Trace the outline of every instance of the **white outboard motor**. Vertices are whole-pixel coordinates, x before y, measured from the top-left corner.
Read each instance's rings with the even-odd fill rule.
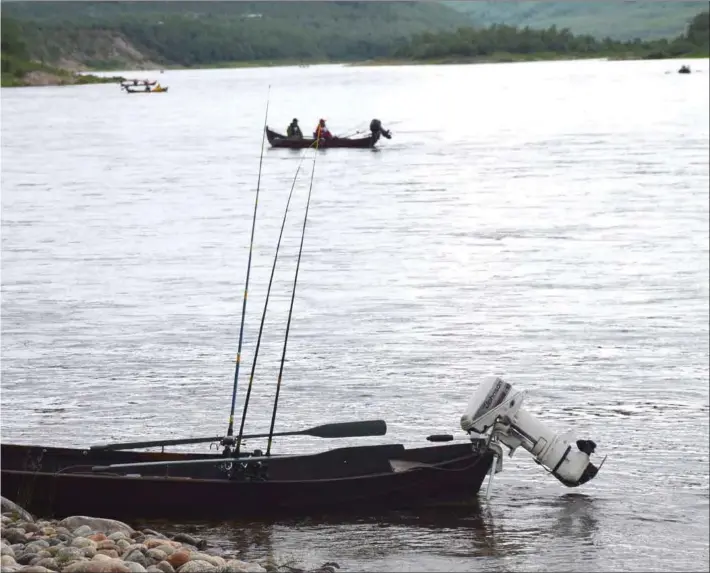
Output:
[[[521,407],[526,392],[514,392],[512,386],[499,377],[492,376],[485,379],[470,401],[465,414],[461,417],[461,426],[464,431],[490,435],[491,441],[498,440],[510,449],[510,457],[520,445],[533,455],[536,461],[556,477],[560,482],[569,487],[575,487],[585,483],[595,477],[601,466],[597,467],[589,460],[597,445],[591,440],[579,440],[573,442],[574,437],[570,433],[558,435]]]

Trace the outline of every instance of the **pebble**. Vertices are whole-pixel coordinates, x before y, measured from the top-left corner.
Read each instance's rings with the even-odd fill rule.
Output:
[[[126,523],[110,519],[84,516],[71,516],[60,521],[36,519],[22,508],[5,498],[1,498],[3,511],[0,523],[0,570],[5,573],[274,573],[294,571],[293,567],[264,563],[236,559],[236,555],[209,547],[206,541],[186,533],[179,533],[170,537],[151,529],[135,530]],[[340,566],[330,561],[311,571],[299,570],[305,573],[334,573]]]

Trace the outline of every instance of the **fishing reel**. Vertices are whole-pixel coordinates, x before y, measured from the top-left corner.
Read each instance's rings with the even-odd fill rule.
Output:
[[[525,392],[514,392],[512,386],[499,377],[492,376],[485,379],[470,401],[461,421],[461,428],[468,433],[488,434],[492,449],[500,451],[500,446],[496,446],[495,442],[499,442],[509,447],[509,457],[521,446],[534,456],[534,460],[566,486],[576,487],[585,483],[595,477],[607,457],[605,457],[597,468],[590,460],[590,456],[595,452],[596,444],[591,440],[573,440],[571,433],[557,434],[522,408]]]

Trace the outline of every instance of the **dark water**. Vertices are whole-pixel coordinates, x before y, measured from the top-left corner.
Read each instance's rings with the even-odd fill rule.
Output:
[[[467,402],[483,375],[498,373],[529,394],[526,407],[552,427],[594,439],[608,460],[596,480],[574,491],[561,486],[519,450],[496,478],[492,498],[477,510],[372,517],[349,523],[311,521],[270,524],[201,524],[199,534],[254,554],[313,563],[334,560],[349,570],[500,571],[683,571],[708,569],[708,234],[708,61],[699,60],[688,77],[671,73],[680,62],[592,62],[390,68],[307,68],[168,72],[159,77],[170,93],[128,96],[115,86],[2,89],[2,440],[80,446],[106,441],[219,434],[226,431],[267,86],[271,84],[269,124],[282,130],[295,115],[307,133],[321,116],[337,134],[364,128],[377,116],[395,135],[377,151],[331,150],[319,153],[277,425],[282,430],[337,420],[386,418],[389,436],[358,442],[421,444],[428,433],[455,432]],[[268,429],[308,181],[313,164],[310,156],[303,164],[266,325],[247,432]],[[293,151],[265,152],[243,361],[249,366],[286,196],[301,156]],[[328,446],[312,438],[281,439],[276,451],[318,451]]]

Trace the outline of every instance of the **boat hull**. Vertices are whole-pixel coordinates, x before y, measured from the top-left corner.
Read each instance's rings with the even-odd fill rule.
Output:
[[[130,94],[151,93],[164,93],[168,92],[169,87],[162,88],[158,89],[154,88],[148,90],[142,89],[131,89],[126,86],[125,91]]]
[[[354,148],[365,149],[374,147],[379,139],[379,134],[375,135],[370,135],[360,138],[343,138],[321,139],[318,144],[318,149],[341,148]],[[314,138],[290,139],[284,135],[273,131],[266,127],[266,134],[270,145],[275,148],[304,149],[312,147],[316,147]]]
[[[492,461],[492,455],[479,444],[463,443],[405,450],[401,445],[371,446],[335,449],[318,454],[270,459],[262,475],[255,477],[241,475],[227,480],[215,464],[168,466],[121,470],[124,475],[92,473],[90,466],[114,463],[211,458],[215,455],[88,450],[10,445],[2,445],[1,495],[18,503],[35,514],[60,518],[77,514],[94,515],[119,519],[155,519],[210,520],[334,514],[414,508],[474,501]]]

